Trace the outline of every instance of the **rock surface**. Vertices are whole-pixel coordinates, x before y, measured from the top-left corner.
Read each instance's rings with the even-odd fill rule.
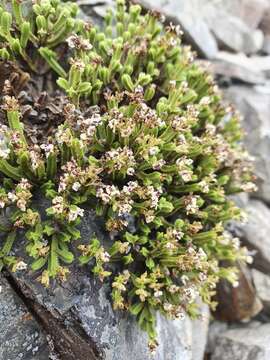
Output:
[[[201,56],[211,59],[217,54],[217,44],[222,48],[229,49],[235,52],[243,52],[247,54],[255,53],[262,48],[264,40],[264,34],[258,27],[259,23],[262,21],[269,6],[268,0],[234,0],[225,2],[201,0],[139,0],[140,3],[147,8],[159,10],[163,13],[170,19],[180,24],[186,33],[186,38],[195,48]]]
[[[202,318],[197,320],[192,321],[192,341],[191,345],[192,351],[192,360],[200,360],[204,359],[204,355],[207,343],[208,330],[209,328],[210,312],[208,306],[204,305],[202,307],[201,305],[202,313]]]
[[[250,54],[255,53],[262,48],[263,44],[264,38],[263,34],[261,30],[253,30],[244,23],[240,18],[232,16],[226,16],[226,14],[221,12],[217,14],[210,22],[210,27],[215,36],[219,43],[221,48],[227,49],[231,51],[238,52],[242,52],[246,54]]]
[[[217,337],[214,351],[211,357],[211,360],[268,360],[270,357],[270,324],[265,324],[248,328],[236,329],[229,330],[223,333]]]
[[[252,274],[253,280],[258,296],[262,302],[264,306],[265,311],[269,314],[270,312],[270,279],[269,275],[263,273],[255,269],[252,269]]]
[[[239,270],[238,278],[239,284],[237,287],[233,287],[229,282],[225,280],[221,280],[218,285],[216,299],[218,303],[214,316],[218,319],[223,321],[234,322],[232,321],[249,320],[255,316],[261,311],[263,307],[261,302],[257,295],[254,287],[252,283],[251,275],[247,267],[243,265],[238,265],[238,272]]]
[[[263,48],[262,47],[263,52],[269,55],[270,55],[270,35],[266,35],[264,39]]]
[[[254,156],[255,160],[255,171],[257,178],[257,184],[259,189],[255,196],[269,203],[270,203],[270,164],[269,160],[270,148],[270,124],[269,120],[270,106],[270,94],[265,91],[269,91],[269,87],[261,88],[251,88],[244,86],[231,86],[225,93],[226,98],[233,102],[243,115],[244,117],[243,125],[246,131],[245,142],[250,154]]]
[[[206,12],[209,7],[209,2],[206,0],[191,0],[187,1],[183,0],[141,0],[139,1],[146,9],[154,9],[160,12],[166,16],[168,20],[181,25],[184,31],[186,39],[201,56],[210,59],[216,56],[218,49],[216,40],[202,15],[202,11]]]
[[[253,29],[256,29],[263,19],[267,10],[270,9],[270,4],[268,0],[242,0],[238,1],[239,5],[239,13],[236,13],[236,15],[240,15],[241,19],[249,26]]]
[[[40,326],[28,311],[24,304],[10,286],[6,279],[0,275],[0,360],[49,360],[49,350],[47,345],[46,338]]]
[[[270,236],[269,238],[270,230],[270,209],[264,204],[260,201],[251,199],[246,209],[248,216],[248,221],[246,225],[240,226],[236,225],[236,229],[238,234],[247,245],[250,249],[255,250],[254,261],[253,266],[262,272],[269,273],[270,269]]]
[[[91,21],[92,19],[95,23],[97,17],[103,18],[106,14],[106,12],[109,8],[113,8],[115,6],[115,2],[112,0],[95,1],[89,0],[77,0],[77,4],[81,6],[83,10],[85,10],[87,14],[91,16]]]
[[[109,296],[109,289],[91,276],[85,268],[81,269],[74,264],[67,282],[61,283],[54,282],[50,288],[46,289],[36,280],[37,275],[33,275],[29,272],[18,272],[12,275],[15,282],[27,300],[32,311],[37,314],[46,332],[51,335],[56,351],[60,354],[61,360],[94,360],[98,359],[115,360],[126,360],[128,355],[130,360],[202,360],[207,337],[208,320],[202,323],[198,321],[194,323],[188,319],[171,321],[158,316],[157,323],[158,340],[160,345],[155,356],[151,356],[148,351],[146,334],[140,331],[134,319],[124,314],[113,312]],[[94,217],[90,214],[84,217],[82,225],[82,239],[86,241],[95,233],[101,240],[107,242]],[[205,317],[209,319],[209,314],[206,307],[204,311]]]
[[[263,31],[265,35],[270,35],[270,6],[268,1],[268,7],[264,13],[259,26],[262,31]]]
[[[216,345],[216,341],[217,337],[221,335],[223,333],[228,329],[228,324],[225,322],[215,320],[211,322],[209,327],[207,344],[206,351],[207,354],[212,354],[214,350]]]
[[[243,54],[232,54],[224,51],[220,51],[215,58],[209,64],[209,68],[210,72],[216,75],[224,77],[229,80],[235,80],[252,85],[261,84],[265,83],[266,80],[265,75],[266,64],[269,70],[270,63],[268,57],[262,57],[263,59],[267,58],[267,60],[264,68],[260,57],[257,64],[255,61]],[[261,67],[257,66],[261,64]]]

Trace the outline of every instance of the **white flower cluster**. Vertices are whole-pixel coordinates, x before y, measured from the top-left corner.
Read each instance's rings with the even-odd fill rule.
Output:
[[[78,191],[80,189],[81,185],[79,181],[77,180],[80,178],[81,172],[79,167],[74,159],[71,160],[64,165],[62,167],[63,173],[60,178],[59,183],[58,190],[60,193],[65,191],[68,187],[70,184],[74,191]]]
[[[73,139],[70,129],[66,128],[62,127],[64,126],[59,126],[55,134],[55,138],[58,144],[60,145],[67,144],[71,144],[72,139]]]
[[[75,221],[78,217],[83,217],[84,213],[84,210],[78,207],[79,206],[72,205],[69,210],[68,217],[68,221],[71,222]]]
[[[77,121],[77,126],[80,131],[80,138],[83,142],[90,143],[93,139],[93,137],[96,131],[96,128],[102,123],[102,119],[100,115],[101,114],[95,113],[90,117],[85,119],[80,117]]]
[[[68,37],[66,41],[71,49],[75,49],[74,48],[78,50],[90,51],[93,47],[88,40],[75,34],[74,34],[69,37]]]
[[[16,202],[16,206],[22,211],[25,212],[27,207],[27,205],[32,196],[31,192],[30,191],[31,187],[32,187],[28,180],[24,178],[22,178],[20,182],[18,184],[15,189],[15,191],[8,192],[7,196],[9,201],[12,203]]]
[[[188,159],[185,155],[184,157],[177,159],[176,163],[179,173],[179,174],[182,178],[184,182],[188,182],[192,180],[193,171],[192,171],[191,167],[193,163],[193,161],[192,159]]]
[[[103,160],[104,163],[109,172],[125,170],[128,175],[133,175],[135,171],[134,166],[136,165],[136,161],[132,150],[126,146],[122,148],[120,147],[106,152],[102,160]]]
[[[116,186],[112,185],[104,185],[98,189],[96,193],[96,196],[101,199],[104,204],[108,204],[109,203],[115,198],[119,196],[120,196],[120,192],[118,188]]]
[[[199,211],[199,207],[197,202],[199,198],[199,196],[197,195],[188,195],[190,196],[186,196],[184,200],[186,212],[188,216],[190,214],[195,214]]]
[[[133,191],[136,187],[131,181],[128,186],[124,186],[123,190],[121,192],[116,186],[112,185],[104,185],[97,190],[96,196],[101,199],[104,204],[109,204],[109,203],[113,204],[113,207],[115,211],[117,211],[118,216],[122,217],[130,213],[132,209],[133,201],[131,198],[131,194],[128,190],[128,188]]]
[[[67,217],[68,222],[73,222],[79,217],[83,217],[84,213],[84,210],[75,205],[72,205],[68,206],[68,204],[67,204],[62,196],[56,196],[56,197],[52,199],[52,207],[50,208],[52,213],[59,216],[63,215],[66,219]]]
[[[55,153],[56,150],[54,145],[49,143],[43,143],[45,144],[41,144],[40,147],[43,151],[44,150],[46,157],[47,159],[51,154]]]
[[[163,192],[162,188],[156,189],[152,186],[147,186],[146,189],[145,194],[146,198],[150,198],[150,203],[151,201],[150,207],[154,209],[157,209],[160,196]]]

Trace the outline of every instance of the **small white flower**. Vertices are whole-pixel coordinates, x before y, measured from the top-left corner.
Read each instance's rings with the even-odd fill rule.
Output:
[[[160,291],[155,291],[154,293],[154,297],[157,298],[161,297],[163,294],[163,292],[159,290]]]
[[[185,319],[185,315],[184,311],[179,310],[179,312],[177,312],[176,317],[176,318],[180,320],[184,320]]]
[[[103,252],[100,257],[101,260],[105,263],[105,262],[109,262],[110,260],[110,254],[107,252]]]
[[[207,275],[205,273],[201,272],[200,272],[198,276],[200,281],[203,282],[205,282],[207,279]]]
[[[163,127],[167,124],[166,123],[165,121],[160,119],[159,117],[157,120],[157,124],[159,127]]]
[[[134,175],[135,171],[135,169],[130,167],[130,168],[127,169],[127,174],[131,176]]]
[[[136,93],[142,93],[143,95],[143,87],[139,85],[139,86],[136,87],[135,90]]]
[[[233,246],[237,251],[240,247],[240,239],[236,237],[231,240]]]
[[[208,183],[204,180],[201,180],[199,184],[202,192],[205,193],[209,193],[209,189],[210,191]]]
[[[156,155],[159,151],[158,147],[151,147],[149,150],[149,155],[152,156]]]
[[[17,196],[14,194],[16,193],[10,192],[7,194],[9,200],[12,202],[15,202],[17,200]]]
[[[199,208],[197,203],[198,197],[198,196],[194,195],[196,196],[190,196],[187,201],[186,204],[186,210],[187,214],[196,214],[197,211],[198,213]]]
[[[167,242],[165,246],[168,250],[172,250],[175,249],[175,245],[173,243],[169,242]]]
[[[25,262],[21,261],[19,261],[15,266],[16,271],[19,270],[17,271],[22,271],[27,269],[27,264]]]
[[[41,144],[40,147],[43,151],[44,150],[46,157],[46,158],[50,157],[48,156],[54,152],[54,145],[52,144]]]
[[[189,279],[187,275],[183,275],[181,276],[181,280],[184,286],[185,285],[189,282]]]
[[[153,169],[156,170],[160,170],[166,163],[166,161],[162,159],[161,159],[157,161],[153,164]]]
[[[201,105],[205,106],[210,104],[211,102],[211,98],[207,96],[203,97],[200,101],[200,105]]]
[[[179,287],[178,286],[173,284],[173,286],[172,284],[169,288],[169,292],[173,294],[176,293],[179,289]]]
[[[0,158],[5,159],[7,159],[8,158],[10,153],[10,149],[6,148],[7,149],[1,149],[0,147]]]
[[[169,83],[172,87],[175,87],[176,85],[176,80],[170,80]]]
[[[179,172],[179,174],[182,178],[184,182],[188,182],[192,180],[192,176],[193,174],[191,170],[181,170],[183,171]]]
[[[207,254],[205,252],[202,248],[199,248],[198,253],[197,253],[200,258],[205,259],[207,258]]]
[[[74,48],[84,50],[91,50],[93,46],[92,46],[88,40],[78,36],[79,35],[70,35],[72,36],[68,37],[66,41],[67,41],[69,47],[73,49]]]
[[[247,255],[246,257],[246,261],[248,264],[252,264],[254,260],[252,256],[251,255]]]
[[[80,189],[81,185],[79,182],[76,182],[72,185],[72,189],[76,192]]]
[[[164,303],[163,307],[166,312],[167,310],[167,312],[172,310],[173,309],[173,305],[169,303]]]
[[[75,208],[70,210],[69,214],[68,215],[68,221],[70,222],[74,221],[79,217],[83,217],[84,213],[84,210],[78,207]]]
[[[253,183],[251,182],[249,182],[241,185],[241,189],[245,192],[256,192],[258,190],[257,186]]]
[[[25,212],[26,210],[26,200],[22,199],[19,199],[17,202],[17,206],[21,211]]]

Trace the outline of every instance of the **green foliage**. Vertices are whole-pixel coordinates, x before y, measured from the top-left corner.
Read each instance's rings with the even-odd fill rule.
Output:
[[[9,255],[19,229],[26,229],[26,251],[33,259],[31,266],[34,271],[42,271],[41,282],[48,287],[51,278],[65,279],[69,271],[67,266],[74,261],[73,248],[77,245],[81,253],[80,264],[88,264],[101,281],[108,279],[112,285],[112,298],[115,309],[125,309],[137,317],[139,325],[148,333],[151,351],[156,347],[155,312],[159,311],[172,318],[181,317],[186,313],[193,317],[197,314],[196,299],[198,295],[207,303],[215,305],[210,299],[220,276],[236,283],[235,270],[219,268],[219,260],[250,260],[246,250],[223,229],[227,221],[241,218],[241,212],[227,196],[234,193],[253,190],[249,159],[241,143],[241,132],[237,115],[223,105],[219,92],[210,75],[194,63],[191,50],[181,45],[178,27],[171,25],[165,28],[155,13],[142,14],[140,6],[131,4],[127,10],[124,0],[117,0],[117,12],[108,11],[104,27],[100,29],[75,19],[77,8],[74,4],[51,0],[37,1],[25,15],[23,2],[14,0],[12,4],[12,14],[1,7],[0,35],[3,46],[0,55],[3,61],[12,60],[32,73],[37,70],[36,56],[41,55],[59,76],[57,83],[69,99],[64,111],[62,124],[56,126],[52,136],[33,145],[24,127],[20,101],[13,96],[3,97],[3,109],[6,114],[6,125],[2,124],[0,130],[0,206],[8,221],[8,226],[1,226],[1,230],[7,234],[0,253],[0,266],[12,265],[14,270],[23,269],[26,264]],[[84,215],[84,203],[105,220],[105,230],[113,239],[110,247],[106,247],[95,237],[87,246],[80,241],[80,220]],[[33,197],[36,193],[45,198],[49,205],[43,215],[33,206]],[[64,58],[65,67],[60,66],[60,47],[69,46],[69,53]]]
[[[68,2],[64,3],[59,0],[49,1],[40,0],[34,1],[34,5],[31,6],[31,10],[28,9],[30,5],[28,1],[15,0],[10,1],[11,11],[3,5],[0,4],[0,39],[5,45],[0,51],[0,58],[7,60],[21,61],[25,62],[32,71],[37,72],[39,71],[38,65],[40,60],[40,56],[45,59],[52,69],[60,76],[66,76],[64,69],[59,65],[58,58],[59,58],[54,50],[65,41],[68,36],[78,27],[80,22],[75,19],[78,9],[76,3]]]

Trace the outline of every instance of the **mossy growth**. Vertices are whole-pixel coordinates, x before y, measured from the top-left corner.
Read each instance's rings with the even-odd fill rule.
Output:
[[[242,146],[238,114],[231,108],[224,106],[217,87],[208,73],[194,62],[194,55],[189,48],[181,45],[178,26],[162,24],[162,17],[156,13],[142,14],[140,5],[126,5],[123,0],[117,0],[117,10],[107,12],[103,28],[99,28],[77,18],[78,7],[73,3],[50,0],[21,1],[14,0],[0,7],[0,62],[17,70],[17,79],[24,76],[23,90],[16,89],[8,73],[3,80],[1,98],[0,159],[0,209],[6,220],[1,222],[0,267],[9,266],[16,272],[27,267],[41,273],[40,280],[47,287],[50,283],[50,278],[65,279],[69,272],[68,264],[76,260],[71,248],[78,247],[81,252],[79,263],[88,265],[99,278],[110,282],[114,309],[126,310],[137,317],[140,327],[148,333],[151,351],[156,348],[155,313],[159,310],[163,315],[173,318],[182,317],[186,313],[193,317],[197,315],[196,299],[199,295],[205,303],[215,305],[211,300],[217,282],[222,276],[235,284],[237,277],[234,268],[221,268],[219,261],[249,260],[247,250],[239,246],[238,240],[230,237],[223,228],[230,219],[241,219],[241,212],[230,199],[229,195],[253,189],[249,156]],[[45,80],[40,90],[50,92],[52,104],[56,93],[62,97],[62,111],[49,136],[33,137],[26,127],[28,99],[33,97],[27,83],[45,78],[51,79],[50,87]],[[80,221],[88,207],[104,220],[104,229],[111,239],[111,245],[106,247],[98,238],[89,239],[89,245],[80,244]],[[12,253],[13,244],[20,239],[23,228],[26,234],[25,252],[33,258],[32,264],[27,264]],[[47,199],[46,219],[33,205],[33,198],[40,193]]]

